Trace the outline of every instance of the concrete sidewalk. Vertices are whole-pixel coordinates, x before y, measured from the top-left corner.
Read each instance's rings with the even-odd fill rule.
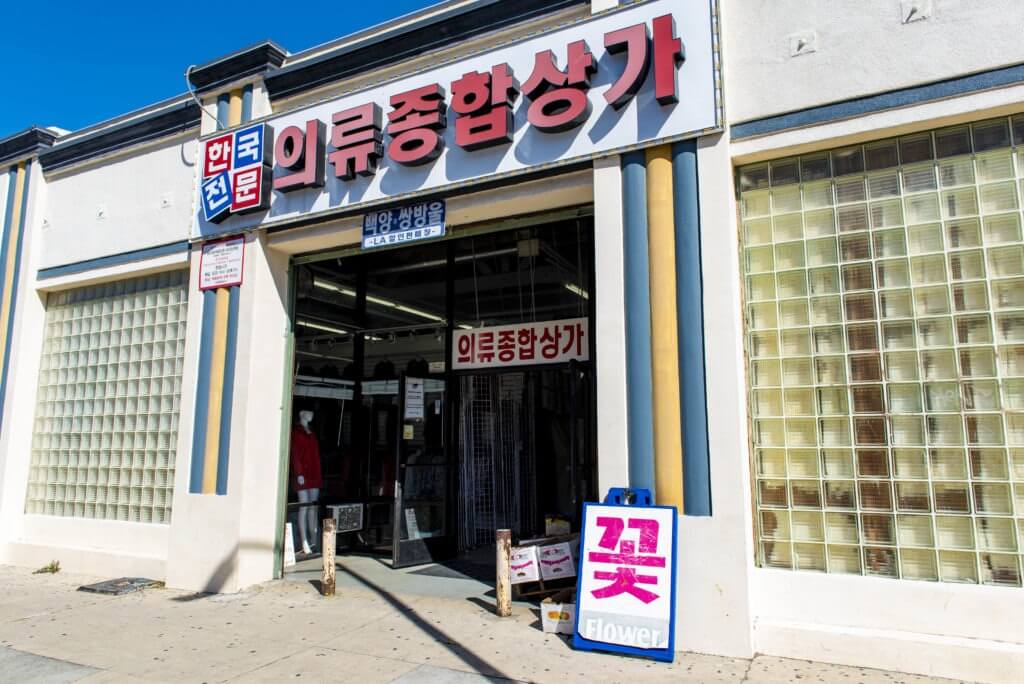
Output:
[[[424,682],[474,683],[491,681],[568,682],[742,682],[841,681],[853,683],[946,681],[877,671],[766,657],[744,660],[683,653],[671,667],[641,660],[572,651],[563,637],[541,633],[537,616],[528,606],[516,605],[512,618],[497,620],[482,600],[393,593],[369,580],[347,577],[335,599],[322,599],[308,582],[272,582],[238,595],[197,595],[165,589],[153,589],[117,598],[77,592],[77,586],[98,579],[64,574],[36,576],[23,569],[0,567],[0,681],[35,682],[243,681],[274,682],[285,680],[418,684]]]

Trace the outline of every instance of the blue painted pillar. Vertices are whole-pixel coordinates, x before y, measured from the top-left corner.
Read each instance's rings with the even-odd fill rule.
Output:
[[[195,416],[193,427],[193,440],[190,469],[190,494],[203,494],[203,476],[205,464],[205,446],[207,435],[208,412],[211,376],[212,354],[212,345],[208,341],[212,337],[215,320],[215,290],[202,291],[202,311],[201,336],[197,382]]]
[[[622,160],[625,296],[627,401],[629,481],[629,487],[655,490],[650,299],[647,204],[645,152],[641,151],[624,155]]]
[[[707,420],[704,338],[703,283],[701,265],[701,233],[696,140],[688,140],[673,145],[673,185],[675,221],[678,326],[681,412],[683,438],[684,510],[686,515],[708,516],[712,514]]]
[[[222,130],[229,127],[229,115],[230,95],[225,93],[218,96],[217,103],[217,130]]]
[[[241,123],[246,123],[252,120],[253,98],[253,85],[251,84],[245,86],[242,93],[242,100]]]

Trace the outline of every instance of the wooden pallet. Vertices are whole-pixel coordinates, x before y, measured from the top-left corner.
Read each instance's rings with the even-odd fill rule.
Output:
[[[574,589],[576,585],[576,577],[571,577],[545,581],[541,580],[513,585],[517,598],[545,597],[566,589]]]

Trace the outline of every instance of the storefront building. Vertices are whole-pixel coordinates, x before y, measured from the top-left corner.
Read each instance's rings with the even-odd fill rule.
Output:
[[[65,569],[107,576],[149,576],[180,588],[229,592],[282,576],[286,521],[296,522],[304,491],[323,503],[360,503],[360,545],[390,553],[396,566],[439,560],[492,543],[498,526],[530,537],[553,515],[578,528],[579,507],[617,486],[643,487],[679,510],[677,649],[744,657],[762,653],[978,680],[1011,681],[1024,667],[1022,568],[1024,561],[1024,65],[1018,4],[873,0],[837,11],[833,3],[711,1],[453,0],[299,54],[265,42],[188,71],[193,92],[75,133],[37,127],[0,141],[0,211],[0,562],[38,567],[58,557]]]

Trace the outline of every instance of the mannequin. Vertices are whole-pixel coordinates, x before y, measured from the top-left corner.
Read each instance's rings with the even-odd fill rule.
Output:
[[[304,410],[299,412],[299,424],[294,427],[292,432],[290,457],[292,486],[300,503],[312,503],[318,500],[322,479],[319,447],[316,435],[312,433],[311,425],[314,415],[312,411]],[[302,553],[311,554],[316,541],[318,532],[317,505],[299,507],[298,524]]]

